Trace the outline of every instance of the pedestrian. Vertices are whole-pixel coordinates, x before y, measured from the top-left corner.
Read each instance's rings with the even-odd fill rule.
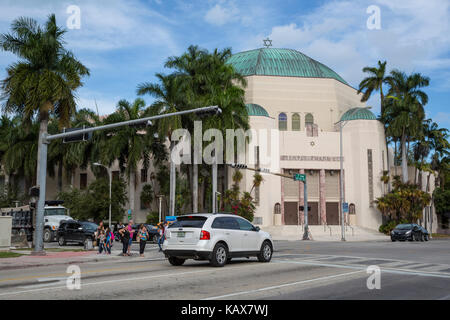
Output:
[[[109,227],[106,229],[106,233],[105,246],[106,252],[107,254],[111,254],[111,250],[112,242],[114,236]]]
[[[140,256],[143,257],[144,257],[144,252],[146,244],[147,239],[149,238],[149,234],[147,229],[144,224],[141,224],[136,238],[139,243],[140,251]]]
[[[158,239],[159,252],[163,251],[162,250],[162,245],[164,241],[164,226],[163,222],[160,222],[158,225],[159,238]]]
[[[99,250],[98,254],[101,254],[104,250],[106,254],[106,249],[105,245],[106,241],[106,234],[105,230],[100,230],[99,237],[98,235],[99,246]]]
[[[123,228],[119,230],[119,234],[120,234],[123,245],[123,250],[122,255],[125,256],[129,255],[128,252],[128,248],[129,244],[130,234],[126,225]]]
[[[102,231],[104,231],[104,228],[103,221],[100,221],[99,226],[98,226],[96,231],[95,234],[94,233],[96,243],[99,247],[99,253],[102,253],[102,249],[100,245],[100,236]]]
[[[133,220],[130,220],[130,221],[127,227],[128,230],[130,235],[129,239],[128,250],[127,252],[129,256],[131,256],[132,240],[133,242],[134,232],[135,232],[133,228]]]

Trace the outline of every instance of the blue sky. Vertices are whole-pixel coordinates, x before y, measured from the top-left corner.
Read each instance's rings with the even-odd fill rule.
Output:
[[[356,88],[364,75],[361,70],[365,66],[375,66],[378,60],[388,60],[388,69],[397,68],[409,73],[419,72],[431,78],[431,84],[426,90],[430,101],[426,108],[427,116],[432,118],[442,127],[450,128],[450,39],[450,4],[448,0],[408,0],[329,1],[221,0],[188,1],[174,0],[0,0],[0,33],[9,32],[11,21],[20,16],[31,17],[42,23],[51,12],[56,14],[58,24],[65,27],[70,14],[66,10],[71,4],[80,7],[80,29],[69,29],[65,37],[68,47],[91,70],[91,76],[85,79],[85,86],[78,91],[78,106],[94,109],[97,103],[99,114],[106,114],[113,111],[118,100],[124,98],[130,100],[136,99],[136,86],[143,81],[154,81],[155,72],[169,72],[162,67],[168,56],[181,55],[191,43],[207,49],[231,47],[234,53],[261,47],[263,38],[270,37],[275,47],[296,49],[325,64],[341,75],[347,82]],[[370,15],[366,10],[373,4],[380,9],[380,30],[371,30],[366,26]],[[18,59],[12,54],[0,52],[0,78],[5,78],[5,67]],[[368,101],[375,113],[379,113],[379,100],[377,95]],[[149,97],[144,97],[148,105],[153,100]]]

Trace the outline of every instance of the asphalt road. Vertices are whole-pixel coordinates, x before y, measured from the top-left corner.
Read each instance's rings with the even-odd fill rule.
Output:
[[[67,267],[63,265],[25,269],[7,270],[0,271],[0,300],[15,299],[151,299],[214,300],[218,299],[247,300],[280,299],[284,300],[319,299],[417,299],[450,300],[450,240],[436,240],[428,242],[327,242],[277,241],[274,255],[271,263],[259,263],[255,258],[234,260],[223,268],[213,268],[206,262],[189,260],[182,266],[172,267],[154,245],[149,247],[145,257],[121,257],[94,263],[83,263],[79,265],[81,273],[80,289],[69,290],[65,284],[68,278]],[[380,268],[379,288],[369,289],[367,285],[377,285],[373,277],[377,274],[367,272],[367,266],[375,266]]]

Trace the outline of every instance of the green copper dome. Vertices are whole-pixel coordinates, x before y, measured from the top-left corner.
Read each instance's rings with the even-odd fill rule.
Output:
[[[376,120],[376,116],[369,110],[367,108],[363,108],[357,107],[358,108],[354,108],[350,109],[343,114],[341,118],[341,121],[357,120]]]
[[[290,49],[270,48],[261,48],[253,50],[238,53],[230,57],[227,62],[234,66],[236,71],[245,76],[259,75],[274,76],[296,77],[317,78],[330,78],[335,79],[347,85],[349,84],[335,72],[321,63],[309,57],[298,51]]]
[[[249,116],[262,116],[269,117],[269,115],[267,111],[261,106],[257,104],[250,103],[245,105]]]

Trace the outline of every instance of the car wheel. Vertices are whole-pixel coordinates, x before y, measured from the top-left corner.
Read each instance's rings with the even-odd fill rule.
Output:
[[[259,262],[268,262],[270,261],[272,257],[273,251],[272,247],[269,241],[264,241],[262,245],[259,253],[257,256]]]
[[[391,241],[393,242],[397,241],[393,238],[391,238]]]
[[[425,241],[429,241],[429,235],[425,235],[424,238]]]
[[[66,240],[65,242],[64,236],[60,236],[58,239],[58,242],[59,246],[63,246],[66,245]]]
[[[50,229],[45,229],[44,232],[43,237],[44,242],[51,242],[52,238],[52,233]]]
[[[183,259],[175,257],[169,257],[168,259],[171,265],[176,266],[180,266],[184,264],[185,260],[186,259]]]
[[[217,267],[222,267],[226,264],[228,256],[228,252],[227,248],[224,244],[220,243],[218,243],[214,248],[212,254],[212,256],[210,262],[212,266]]]
[[[423,242],[425,237],[423,233],[421,233],[420,236],[420,241]]]
[[[152,238],[152,243],[156,244],[158,241],[158,236],[157,235],[153,235]]]

